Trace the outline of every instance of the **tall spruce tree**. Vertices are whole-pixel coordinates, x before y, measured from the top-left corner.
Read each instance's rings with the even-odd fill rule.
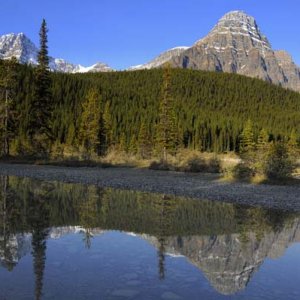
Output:
[[[43,19],[39,34],[40,40],[40,48],[38,54],[38,65],[35,70],[34,74],[35,86],[34,99],[32,107],[31,116],[30,132],[31,136],[34,135],[46,135],[49,139],[51,136],[51,127],[50,123],[51,119],[52,104],[51,103],[52,99],[51,90],[51,79],[49,67],[48,44],[48,38],[47,34],[48,32],[47,25],[45,19]]]
[[[147,127],[145,121],[142,121],[141,126],[139,131],[138,140],[138,149],[139,155],[143,158],[147,158],[150,156],[151,152],[152,145],[151,144],[151,138]]]
[[[118,150],[122,152],[128,152],[127,140],[126,136],[124,132],[122,132],[119,138]]]
[[[240,153],[243,154],[248,154],[255,150],[255,141],[254,137],[253,124],[251,120],[249,119],[246,123],[241,135],[240,142]]]
[[[267,150],[269,141],[269,135],[267,131],[263,128],[262,128],[259,133],[257,144],[257,150],[262,151],[263,151]]]
[[[10,144],[10,139],[14,138],[15,132],[15,125],[17,117],[14,108],[16,104],[16,100],[15,98],[17,91],[17,80],[18,64],[16,58],[12,58],[11,60],[3,61],[0,65],[0,134],[2,141],[3,149],[1,149],[4,155],[8,157],[10,150],[9,148]]]
[[[82,109],[81,122],[79,130],[79,141],[81,146],[86,150],[88,154],[98,152],[99,146],[100,141],[99,140],[100,129],[101,107],[101,97],[98,92],[94,88],[88,92],[85,100],[82,104]]]
[[[256,147],[256,151],[255,151],[253,163],[255,168],[256,173],[263,175],[264,173],[265,162],[267,158],[269,151],[271,144],[270,146],[269,139],[269,135],[267,131],[263,128],[262,128],[259,133]]]
[[[298,141],[298,137],[295,129],[293,129],[290,135],[289,139],[288,144],[287,143],[289,153],[291,157],[296,158],[298,157],[299,153]]]
[[[159,121],[157,125],[156,136],[156,141],[158,149],[161,154],[164,161],[167,161],[167,157],[168,153],[174,154],[176,147],[177,142],[175,128],[175,115],[174,106],[175,102],[172,93],[172,70],[169,64],[164,67],[163,73],[163,77],[162,90],[159,111]]]
[[[134,134],[133,133],[129,142],[128,149],[128,151],[129,153],[134,155],[137,154],[138,148],[136,135]]]
[[[103,124],[103,134],[105,139],[104,143],[104,147],[103,148],[105,153],[112,145],[113,143],[113,138],[112,119],[110,106],[110,102],[108,100],[105,104],[104,109],[103,116],[102,114]]]

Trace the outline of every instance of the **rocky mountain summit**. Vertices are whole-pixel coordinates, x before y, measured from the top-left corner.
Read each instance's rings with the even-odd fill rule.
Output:
[[[34,44],[24,33],[12,34],[14,33],[0,36],[0,59],[11,59],[12,57],[16,57],[20,63],[27,64],[31,64],[36,65],[37,63],[38,48]],[[93,65],[89,67],[85,67],[81,65],[72,64],[68,62],[63,59],[59,59],[50,57],[50,69],[53,71],[68,73],[75,73],[98,72],[104,72],[113,71],[109,66],[105,64],[100,62]]]
[[[166,62],[170,62],[174,67],[223,72],[235,73],[265,80],[278,85],[298,91],[300,91],[300,70],[288,53],[284,51],[274,51],[266,36],[260,30],[254,18],[241,11],[232,11],[223,16],[207,36],[199,40],[192,46],[188,48],[183,48],[179,53],[165,52],[170,54],[170,58],[163,60],[159,59],[166,54],[164,53],[149,63],[139,66],[139,69],[155,68],[160,66]]]

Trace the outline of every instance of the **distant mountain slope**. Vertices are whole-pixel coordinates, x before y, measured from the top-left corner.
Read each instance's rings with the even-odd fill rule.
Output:
[[[159,67],[171,59],[178,56],[188,49],[190,48],[188,47],[183,46],[181,47],[177,47],[166,51],[161,54],[157,57],[151,61],[145,64],[131,67],[128,69],[131,70],[150,69]]]
[[[37,59],[38,49],[28,37],[23,33],[15,34],[14,33],[0,36],[0,59],[9,59],[15,56],[22,64],[37,64]],[[100,62],[93,65],[89,67],[84,67],[80,65],[73,64],[68,62],[63,59],[57,59],[50,57],[50,68],[54,71],[69,73],[101,72],[113,71],[109,66],[105,64]]]

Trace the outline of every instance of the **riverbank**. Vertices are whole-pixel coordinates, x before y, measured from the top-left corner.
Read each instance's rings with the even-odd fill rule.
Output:
[[[200,199],[229,202],[232,203],[293,211],[300,211],[300,184],[290,185],[273,185],[261,184],[257,185],[239,182],[229,182],[222,180],[220,175],[216,174],[170,172],[144,169],[126,168],[103,168],[93,167],[73,168],[53,166],[13,164],[0,163],[0,175],[6,175],[24,177],[29,177],[35,179],[50,181],[60,181],[74,183],[91,184],[106,187],[166,194],[190,197]]]

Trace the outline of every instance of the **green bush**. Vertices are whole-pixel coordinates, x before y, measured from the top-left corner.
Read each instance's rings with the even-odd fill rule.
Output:
[[[206,167],[206,163],[204,159],[197,157],[192,157],[187,161],[187,165],[184,170],[184,171],[189,172],[196,172],[194,173],[201,172],[205,172]]]
[[[196,157],[196,156],[191,158],[187,161],[187,165],[183,171],[197,173],[199,172],[214,173],[220,173],[221,168],[219,159],[215,158],[209,159],[211,160],[206,160],[200,157]]]
[[[250,181],[255,175],[255,171],[247,164],[243,162],[238,164],[233,168],[232,173],[233,178],[239,180],[243,180]]]
[[[171,168],[170,163],[169,165],[166,161],[162,160],[159,160],[161,161],[155,161],[151,162],[150,167],[149,165],[149,169],[154,170],[158,170],[167,171],[171,170]]]
[[[281,142],[277,142],[272,145],[268,154],[265,166],[265,175],[270,179],[285,179],[291,177],[294,169],[295,167],[289,153],[287,146],[283,143]]]
[[[209,160],[207,164],[207,172],[212,173],[221,173],[221,163],[219,159],[217,158],[213,158]]]

